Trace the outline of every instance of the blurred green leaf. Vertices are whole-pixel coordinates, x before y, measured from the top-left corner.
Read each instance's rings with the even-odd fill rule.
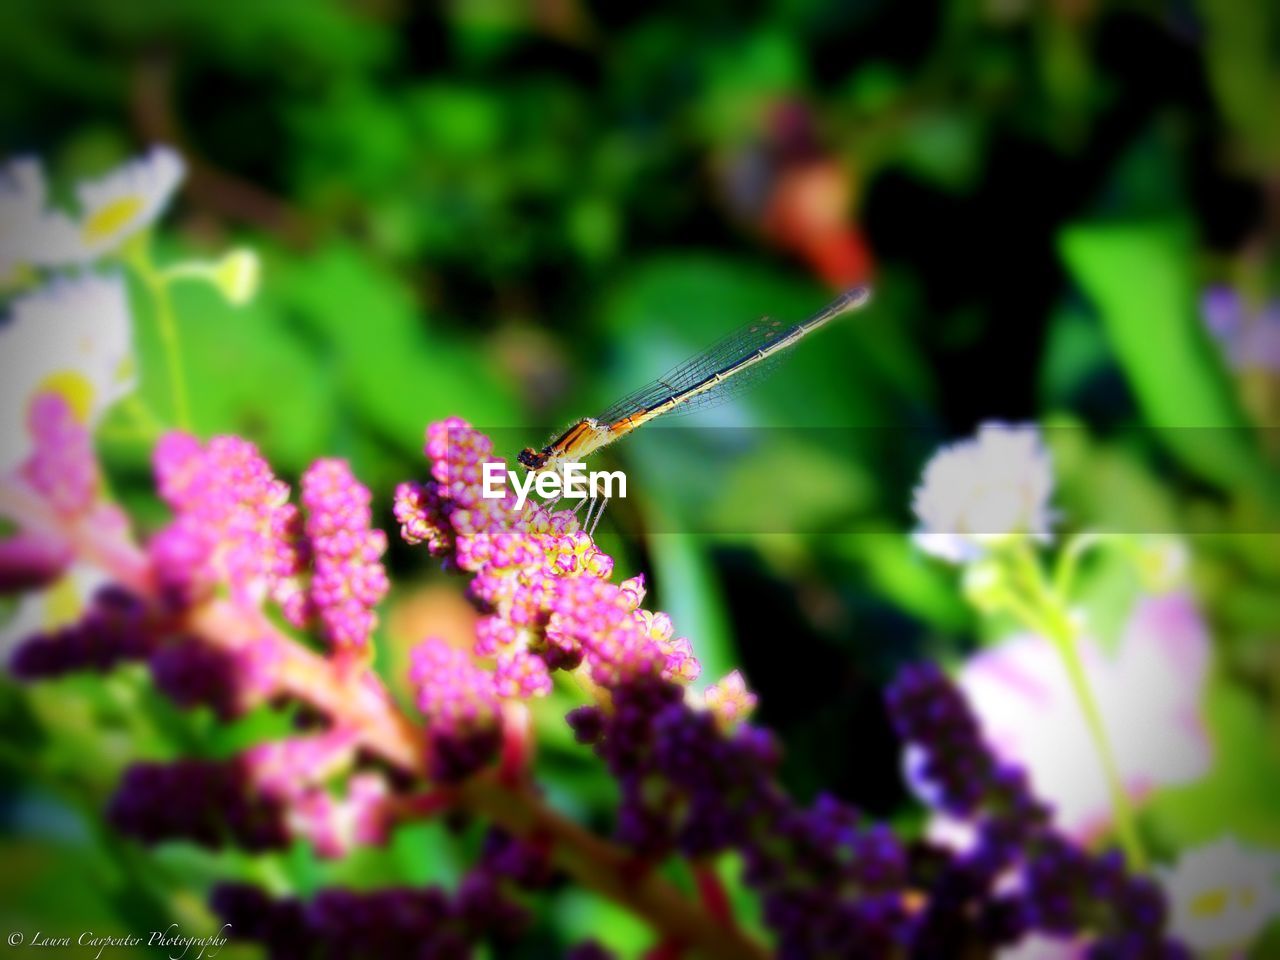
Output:
[[[1274,504],[1280,503],[1279,496],[1199,315],[1187,231],[1175,223],[1145,224],[1094,224],[1071,227],[1061,235],[1061,249],[1069,269],[1099,311],[1117,357],[1127,376],[1148,422],[1188,470],[1227,489],[1246,489]]]
[[[652,565],[650,586],[657,589],[655,600],[645,606],[667,612],[674,622],[677,635],[688,637],[702,666],[702,674],[695,686],[702,687],[723,677],[738,661],[722,599],[705,550],[698,549],[706,542],[689,535],[672,532],[655,534],[649,542]]]
[[[335,377],[344,403],[371,429],[404,450],[418,450],[426,422],[455,413],[481,425],[506,424],[516,418],[508,387],[479,353],[426,319],[406,284],[347,245],[332,245],[311,258],[282,264],[276,281],[279,308],[318,344],[318,363]]]
[[[1205,703],[1206,719],[1214,749],[1214,766],[1203,780],[1187,786],[1162,790],[1153,799],[1145,814],[1158,833],[1180,849],[1211,842],[1227,833],[1235,834],[1244,843],[1280,847],[1280,824],[1276,817],[1276,799],[1280,794],[1280,757],[1268,719],[1258,703],[1249,694],[1233,686],[1220,675],[1211,680]]]
[[[1256,163],[1273,163],[1280,152],[1280,130],[1275,121],[1275,106],[1280,95],[1280,72],[1276,67],[1275,43],[1280,21],[1275,4],[1226,0],[1201,0],[1196,5],[1205,27],[1208,72],[1224,114],[1241,140],[1248,144]]]
[[[958,632],[972,628],[975,615],[959,595],[955,570],[923,554],[900,530],[827,537],[823,543],[844,565],[846,580],[863,583],[904,611],[939,630]]]

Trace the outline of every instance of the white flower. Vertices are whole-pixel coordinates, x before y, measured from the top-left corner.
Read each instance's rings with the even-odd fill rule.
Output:
[[[1036,427],[991,423],[981,426],[975,439],[958,442],[940,450],[927,464],[914,496],[913,508],[921,525],[913,539],[928,553],[958,564],[980,557],[988,547],[1012,535],[1025,534],[1048,540],[1053,517],[1047,504],[1053,487],[1052,464]]]
[[[49,209],[45,174],[39,161],[34,158],[15,158],[0,168],[0,285],[14,282],[19,266],[56,267],[88,262],[103,253],[116,249],[125,239],[152,224],[162,214],[185,173],[184,161],[173,149],[160,146],[95,180],[80,183],[76,191],[81,207],[79,220],[64,212]]]
[[[1190,562],[1190,552],[1181,540],[1170,536],[1155,536],[1146,538],[1137,543],[1133,555],[1136,568],[1144,589],[1153,593],[1161,593],[1175,589],[1185,581]]]
[[[1083,960],[1087,952],[1077,938],[1067,938],[1053,937],[1033,932],[1019,940],[1015,945],[997,950],[996,957],[1000,960]]]
[[[78,228],[67,214],[48,209],[46,180],[40,162],[34,158],[21,157],[11,160],[0,169],[0,285],[13,281],[15,270],[22,266],[48,267],[79,263],[84,258]]]
[[[85,274],[72,278],[60,278],[40,290],[14,300],[7,321],[0,326],[0,474],[8,473],[24,460],[30,445],[26,421],[30,401],[40,392],[57,391],[65,397],[79,420],[93,427],[108,407],[132,390],[136,380],[130,313],[121,277]]]
[[[1160,870],[1160,879],[1170,903],[1172,933],[1196,951],[1244,950],[1273,918],[1280,914],[1280,888],[1277,884],[1280,854],[1246,850],[1233,838],[1225,838],[1214,843],[1183,853],[1172,870]]]
[[[1080,652],[1124,788],[1132,800],[1141,800],[1159,787],[1192,782],[1209,771],[1213,754],[1200,707],[1208,672],[1210,640],[1200,613],[1190,596],[1176,593],[1140,600],[1127,625],[1115,656],[1107,656],[1090,640],[1080,640]],[[1058,651],[1044,638],[1022,634],[970,658],[957,679],[978,717],[986,740],[998,757],[1024,767],[1034,792],[1053,808],[1055,825],[1074,838],[1088,842],[1109,826],[1112,810],[1106,777]],[[933,787],[921,777],[918,757],[904,757],[912,789],[927,802]],[[931,829],[940,840],[963,846],[963,833],[954,822],[938,817]]]
[[[185,165],[179,154],[170,148],[157,145],[146,156],[132,161],[96,180],[80,183],[76,192],[81,205],[81,240],[88,253],[95,255],[115,249],[125,239],[152,224],[164,211],[185,174]]]

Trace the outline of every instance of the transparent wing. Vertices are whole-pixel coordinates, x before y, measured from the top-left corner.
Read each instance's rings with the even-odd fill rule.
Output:
[[[749,392],[781,365],[791,356],[791,351],[785,351],[769,357],[740,371],[731,378],[718,384],[714,388],[693,396],[663,414],[663,419],[680,417],[689,414],[719,407],[736,399]]]
[[[789,326],[766,317],[747,324],[718,341],[701,353],[674,367],[661,377],[622,398],[595,419],[602,424],[613,424],[633,414],[646,411],[703,384],[718,373],[732,373],[719,382],[676,406],[671,413],[705,409],[738,395],[771,371],[789,346],[806,334],[842,314],[861,307],[870,298],[870,287],[860,286],[846,292],[804,322]],[[767,354],[752,364],[745,362],[761,351]]]
[[[797,328],[784,326],[780,321],[762,318],[745,325],[726,336],[701,353],[672,368],[662,376],[617,401],[595,419],[603,424],[613,423],[631,414],[651,408],[704,382],[714,375],[791,334]],[[741,370],[715,387],[694,397],[672,410],[670,415],[713,407],[737,396],[756,383],[775,368],[784,353],[780,353]]]

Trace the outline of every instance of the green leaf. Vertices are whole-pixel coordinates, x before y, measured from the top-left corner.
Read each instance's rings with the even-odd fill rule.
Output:
[[[1209,77],[1220,109],[1237,137],[1246,144],[1256,160],[1262,164],[1274,159],[1280,147],[1280,133],[1275,122],[1275,106],[1280,93],[1280,70],[1276,70],[1275,39],[1280,20],[1274,3],[1202,0],[1197,5],[1204,31],[1204,44]]]
[[[646,603],[647,608],[666,611],[671,617],[678,635],[689,637],[703,670],[696,686],[702,687],[723,677],[738,661],[720,592],[705,550],[698,549],[698,538],[675,532],[655,534],[649,541],[653,576],[649,585],[657,590],[656,603]]]
[[[1194,281],[1188,232],[1173,221],[1144,224],[1091,224],[1069,227],[1061,236],[1061,251],[1069,269],[1101,315],[1113,349],[1137,397],[1143,416],[1165,445],[1193,473],[1226,489],[1251,491],[1275,506],[1280,501],[1218,356],[1200,320]]]
[[[1222,677],[1215,677],[1206,696],[1205,713],[1214,749],[1214,768],[1202,779],[1185,787],[1165,789],[1156,795],[1144,815],[1162,837],[1181,849],[1210,842],[1229,832],[1237,834],[1242,842],[1280,846],[1280,825],[1275,817],[1276,799],[1280,794],[1280,756],[1275,748],[1271,720],[1250,695],[1227,683]]]
[[[513,412],[509,388],[499,380],[483,354],[424,320],[408,286],[350,247],[332,246],[314,257],[282,265],[277,281],[281,304],[304,329],[319,340],[320,361],[337,378],[344,403],[377,432],[403,449],[418,450],[426,421],[456,413],[480,425],[511,423]]]

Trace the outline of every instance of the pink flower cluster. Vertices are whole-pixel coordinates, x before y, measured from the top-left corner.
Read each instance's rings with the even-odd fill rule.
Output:
[[[87,543],[106,555],[129,545],[129,521],[121,510],[103,498],[101,477],[88,428],[79,420],[67,399],[58,392],[44,392],[33,398],[27,410],[27,427],[33,443],[25,458],[0,479],[0,511],[18,530],[0,542],[0,590],[38,589],[55,581],[65,573]],[[78,537],[83,541],[78,547],[71,542]]]
[[[313,564],[309,599],[333,648],[344,652],[364,648],[377,622],[374,608],[389,589],[385,571],[379,560],[386,548],[386,534],[371,527],[370,492],[353,477],[348,465],[342,460],[326,459],[316,461],[302,477],[302,502],[307,512],[305,530]]]
[[[208,593],[216,583],[227,584],[236,603],[256,607],[270,594],[281,600],[288,618],[296,622],[300,613],[292,580],[300,573],[301,559],[298,547],[298,511],[289,501],[289,486],[276,478],[253,444],[236,436],[217,436],[204,445],[188,433],[172,432],[162,438],[154,451],[154,466],[159,494],[175,512],[175,520],[150,541],[149,551],[158,579],[169,594],[188,602]]]
[[[148,549],[157,576],[168,594],[187,603],[206,594],[216,584],[228,585],[234,602],[251,607],[274,598],[289,622],[300,628],[315,620],[335,651],[349,653],[366,649],[376,622],[375,608],[389,587],[380,558],[386,547],[385,534],[371,527],[370,492],[355,479],[345,461],[320,459],[301,478],[305,519],[290,501],[289,486],[276,478],[253,444],[236,436],[217,436],[204,445],[188,434],[172,433],[163,437],[155,452],[155,469],[160,496],[175,510],[175,520],[152,539]]]
[[[22,478],[35,490],[64,518],[76,517],[89,511],[96,504],[101,482],[88,428],[77,420],[69,404],[60,394],[51,392],[38,395],[32,402],[28,415],[28,426],[31,436],[41,438],[20,470]]]
[[[428,426],[425,451],[431,466],[431,479],[423,484],[402,484],[396,492],[395,513],[405,540],[424,544],[450,568],[471,573],[470,595],[484,613],[477,626],[474,656],[490,665],[483,670],[471,657],[431,640],[419,650],[415,675],[422,708],[434,724],[462,723],[454,701],[435,692],[436,686],[465,691],[494,717],[499,699],[521,700],[549,694],[554,670],[580,671],[583,678],[607,688],[637,677],[652,676],[687,683],[697,678],[701,669],[688,640],[676,636],[669,616],[640,608],[646,592],[643,577],[612,584],[613,560],[596,546],[570,511],[551,512],[534,504],[516,512],[510,490],[504,500],[480,497],[483,464],[503,461],[493,456],[493,441],[456,417]]]
[[[260,744],[240,755],[239,762],[250,787],[280,805],[289,835],[310,840],[321,856],[340,857],[356,845],[379,845],[385,842],[394,821],[394,798],[383,775],[369,771],[356,772],[347,778],[343,795],[336,795],[327,787],[330,781],[350,771],[356,759],[356,737],[340,729]]]
[[[500,704],[492,674],[479,668],[467,653],[438,638],[429,638],[413,650],[409,677],[416,690],[418,706],[431,722],[461,733],[471,733],[494,727],[498,720]]]

